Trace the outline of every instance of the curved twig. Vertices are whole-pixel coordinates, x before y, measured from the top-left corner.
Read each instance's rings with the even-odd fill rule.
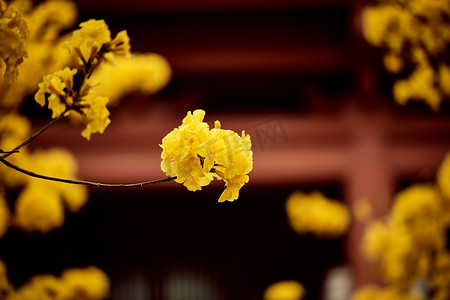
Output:
[[[4,152],[4,154],[0,156],[3,160],[12,154],[19,152],[18,150],[32,142],[35,139],[46,130],[56,123],[59,120],[64,116],[64,113],[63,112],[60,116],[54,119],[38,131],[32,135],[26,140],[20,144],[10,151]]]
[[[18,166],[13,164],[2,157],[0,157],[0,162],[9,167],[17,171],[32,177],[53,181],[66,183],[98,187],[120,188],[124,188],[143,187],[143,186],[155,184],[172,181],[176,179],[176,177],[169,177],[156,180],[137,183],[123,184],[114,184],[93,182],[81,180],[66,179],[62,178],[44,175],[33,172],[22,168]]]

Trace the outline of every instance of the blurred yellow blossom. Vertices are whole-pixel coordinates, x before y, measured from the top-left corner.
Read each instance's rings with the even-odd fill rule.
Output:
[[[365,287],[358,289],[351,300],[378,299],[417,299],[403,297],[414,297],[407,291],[412,291],[419,280],[423,282],[428,290],[429,300],[440,300],[449,299],[450,295],[449,285],[450,281],[450,253],[447,248],[448,241],[447,236],[448,229],[450,225],[449,204],[445,191],[448,180],[447,175],[448,155],[437,172],[437,184],[415,184],[397,193],[390,213],[383,219],[372,223],[367,229],[364,236],[362,246],[363,254],[371,261],[378,264],[378,268],[387,285],[384,289]]]
[[[31,126],[29,120],[25,117],[15,113],[8,113],[4,114],[0,113],[0,149],[4,151],[8,151],[12,150],[29,136],[31,131]],[[5,187],[15,188],[24,184],[28,180],[27,176],[1,164],[0,167],[0,180]],[[13,155],[8,158],[9,161],[16,164],[22,164],[28,160],[28,152],[26,147],[20,150],[20,155]]]
[[[433,266],[431,274],[430,273],[429,283],[430,287],[434,290],[433,300],[444,300],[450,298],[450,252],[439,251],[435,257]]]
[[[77,14],[76,6],[73,2],[62,0],[49,0],[42,2],[36,6],[32,6],[30,1],[22,0],[16,0],[11,4],[16,6],[21,10],[30,30],[27,49],[28,55],[24,62],[18,66],[19,74],[13,85],[3,85],[1,93],[2,95],[0,105],[6,107],[15,107],[19,105],[27,95],[34,93],[38,84],[44,75],[51,73],[66,66],[71,65],[72,56],[67,54],[66,50],[62,48],[62,38],[60,35],[62,31],[74,25]]]
[[[48,0],[41,3],[32,9],[28,9],[24,8],[24,14],[30,30],[30,42],[34,43],[47,41],[49,42],[54,41],[59,38],[59,35],[61,31],[74,25],[77,17],[77,9],[74,2],[65,0]],[[29,48],[34,47],[32,43]],[[27,6],[31,6],[30,2]]]
[[[117,57],[114,65],[102,65],[91,75],[91,80],[95,85],[91,88],[99,95],[107,96],[110,100],[107,105],[112,105],[117,104],[120,99],[129,94],[138,91],[146,95],[154,94],[161,89],[166,86],[171,76],[171,69],[166,59],[160,55],[151,53],[145,54],[139,54],[133,53],[130,59],[123,57]]]
[[[29,32],[26,21],[25,21],[21,12],[10,4],[9,6],[2,0],[0,0],[0,40],[2,41],[0,44],[0,58],[5,62],[6,66],[4,74],[4,81],[6,84],[10,84],[17,78],[18,72],[17,68],[19,64],[23,62],[23,58],[27,56],[27,40]],[[0,61],[0,67],[1,65],[1,59]]]
[[[448,0],[409,0],[405,1],[395,0],[380,1],[378,5],[368,6],[362,11],[362,32],[367,41],[371,44],[386,50],[384,61],[385,68],[390,72],[397,73],[402,70],[412,70],[410,76],[395,83],[393,92],[395,100],[400,104],[404,104],[411,99],[424,101],[434,110],[438,110],[441,102],[444,98],[449,98],[448,77],[447,70],[441,66],[450,42],[450,5]]]
[[[419,277],[429,274],[434,253],[443,250],[446,244],[445,224],[443,223],[441,200],[436,189],[430,185],[417,184],[397,194],[392,210],[387,220],[373,223],[366,232],[363,243],[364,252],[369,260],[380,262],[380,268],[386,280],[399,286],[409,286]]]
[[[64,223],[64,208],[63,204],[72,212],[78,211],[86,202],[88,198],[87,188],[84,186],[65,184],[30,177],[25,187],[20,193],[16,201],[16,206],[14,216],[14,224],[23,229],[29,231],[37,231],[46,233],[60,226]],[[32,171],[50,176],[65,178],[73,178],[76,176],[77,164],[72,154],[68,151],[62,148],[54,148],[46,150],[36,150],[30,154],[27,168]]]
[[[249,181],[248,173],[252,170],[253,164],[250,137],[243,132],[241,137],[231,130],[224,130],[220,128],[220,122],[216,121],[214,129],[209,130],[209,125],[202,121],[206,113],[202,110],[197,110],[192,113],[188,112],[181,125],[163,138],[161,146],[163,150],[161,156],[162,160],[161,167],[167,176],[176,176],[176,182],[182,183],[191,191],[200,190],[202,186],[206,186],[213,180],[214,176],[225,181],[226,189],[219,198],[219,202],[227,201],[233,201],[238,198],[240,188]]]
[[[35,299],[44,300],[56,300],[69,299],[65,293],[65,290],[63,285],[59,279],[51,275],[37,275],[32,278],[30,282],[22,286],[18,289],[13,292],[10,296],[5,299],[10,300],[31,300]]]
[[[302,284],[294,280],[286,280],[284,281],[276,282],[267,287],[264,293],[264,300],[299,300],[303,298],[305,294],[305,290]]]
[[[7,230],[10,222],[10,212],[5,198],[1,191],[0,194],[0,237],[1,239]]]
[[[38,184],[27,185],[27,186],[20,194],[16,200],[14,216],[14,224],[21,229],[28,231],[37,231],[42,233],[46,233],[62,225],[64,221],[64,216],[63,207],[57,193],[54,192],[46,186],[42,186]]]
[[[76,177],[77,169],[77,162],[71,153],[67,150],[63,148],[53,148],[45,150],[37,150],[31,154],[30,161],[28,168],[36,172],[50,176],[69,179]],[[88,198],[87,187],[79,185],[66,184],[50,181],[45,181],[35,178],[30,178],[31,183],[34,183],[41,186],[46,186],[63,201],[70,211],[74,212],[79,210],[86,202]]]
[[[288,221],[293,230],[300,234],[304,234],[311,233],[320,237],[337,237],[343,235],[346,231],[350,223],[350,214],[348,209],[344,204],[327,198],[319,192],[315,192],[308,194],[297,191],[291,194],[287,199],[285,204]]]
[[[25,117],[15,113],[5,113],[7,114],[0,113],[0,149],[4,151],[9,151],[13,149],[22,142],[28,137],[31,131],[31,126],[29,120]]]
[[[409,78],[396,81],[393,88],[394,97],[399,104],[406,104],[411,99],[420,99],[426,102],[433,110],[438,110],[442,99],[441,95],[434,82],[435,76],[433,69],[427,64],[421,64],[413,71]]]
[[[82,269],[70,269],[63,272],[62,277],[62,281],[63,281],[68,293],[72,297],[69,299],[78,300],[92,300],[103,299],[107,297],[109,292],[109,281],[107,275],[101,270],[95,267],[89,267]]]
[[[383,61],[384,67],[390,72],[396,74],[394,73],[398,73],[403,67],[403,61],[400,56],[394,53],[388,53],[384,56]]]
[[[96,267],[89,267],[82,269],[68,269],[64,271],[60,278],[49,274],[36,275],[27,283],[15,290],[10,289],[9,294],[5,299],[8,300],[69,300],[100,300],[107,297],[109,288],[109,282],[105,273]],[[0,264],[0,281],[1,279],[1,266]]]
[[[441,192],[448,202],[450,202],[450,153],[448,153],[444,159],[438,171],[437,176],[437,183]]]

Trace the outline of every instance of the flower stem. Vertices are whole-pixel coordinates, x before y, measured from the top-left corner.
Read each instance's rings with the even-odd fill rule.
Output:
[[[63,117],[64,113],[58,117],[54,119],[38,131],[32,135],[26,140],[20,144],[10,151],[5,152],[5,154],[1,155],[0,158],[4,159],[13,154],[19,152],[17,151],[30,143],[46,130],[56,123],[57,121]]]
[[[0,155],[0,162],[9,167],[17,171],[30,176],[33,177],[51,181],[61,182],[65,183],[82,185],[89,186],[99,187],[120,188],[125,188],[142,187],[148,185],[156,184],[171,181],[176,179],[176,177],[169,177],[156,180],[137,183],[123,184],[113,184],[93,182],[88,181],[80,180],[67,179],[39,174],[19,167],[13,164],[6,160]]]

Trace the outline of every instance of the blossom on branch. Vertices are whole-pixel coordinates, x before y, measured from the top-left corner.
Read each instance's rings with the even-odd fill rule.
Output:
[[[209,130],[209,125],[202,121],[206,113],[202,110],[196,110],[191,115],[190,111],[183,120],[182,125],[172,131],[163,138],[161,146],[163,150],[161,156],[162,160],[161,165],[162,170],[169,176],[176,176],[176,182],[182,183],[191,191],[199,190],[210,183],[214,177],[225,180],[226,189],[219,198],[219,202],[233,201],[238,198],[240,188],[249,181],[248,173],[253,169],[253,155],[251,148],[250,136],[242,132],[242,137],[230,130],[224,130],[220,128],[220,122],[216,121],[214,129]]]
[[[27,40],[29,32],[26,22],[24,19],[22,14],[19,10],[12,6],[7,6],[3,0],[0,0],[0,58],[6,63],[6,69],[4,75],[4,81],[6,84],[10,84],[17,78],[18,74],[17,66],[23,62],[23,58],[27,56]],[[1,65],[1,59],[0,61],[0,67]]]

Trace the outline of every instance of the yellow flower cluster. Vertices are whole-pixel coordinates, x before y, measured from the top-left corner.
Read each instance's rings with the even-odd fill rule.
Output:
[[[289,196],[285,203],[287,218],[292,229],[299,234],[305,234],[310,233],[320,237],[331,238],[343,235],[346,231],[350,223],[350,214],[348,208],[342,203],[328,199],[322,194],[318,192],[314,192],[310,194],[307,194],[297,191]]]
[[[152,53],[140,54],[133,53],[132,58],[122,57],[116,57],[114,65],[101,65],[93,74],[91,78],[95,85],[91,88],[99,95],[103,95],[109,98],[108,106],[116,104],[125,96],[134,92],[138,91],[146,95],[150,95],[155,93],[165,87],[171,76],[171,69],[166,59],[160,55]]]
[[[64,184],[32,178],[5,166],[1,164],[0,169],[0,184],[7,188],[22,188],[15,202],[15,210],[11,218],[14,225],[28,231],[37,231],[45,233],[64,224],[64,207],[73,212],[78,211],[88,200],[87,188],[82,186]],[[74,178],[77,171],[77,165],[73,156],[66,150],[58,148],[29,152],[26,148],[22,148],[19,154],[12,154],[7,160],[33,171],[47,175],[65,178]],[[30,125],[28,119],[13,113],[9,113],[0,117],[0,148],[6,151],[11,150],[27,138],[30,133]],[[8,219],[9,212],[7,206],[0,201],[0,238],[9,224]]]
[[[63,272],[60,278],[47,274],[34,276],[31,281],[16,290],[10,290],[6,297],[1,299],[10,300],[32,300],[39,299],[64,300],[68,299],[75,300],[98,300],[106,298],[109,292],[109,281],[105,273],[100,269],[93,267],[89,267],[82,269],[69,269]]]
[[[27,231],[38,231],[44,233],[61,226],[64,222],[64,207],[73,212],[78,211],[86,203],[88,196],[86,187],[77,185],[62,184],[57,182],[49,181],[33,178],[29,178],[28,183],[16,200],[15,207],[14,224],[19,227]],[[27,169],[43,174],[63,178],[73,178],[76,173],[77,164],[74,158],[67,150],[60,148],[54,148],[49,150],[43,151],[38,150],[30,154]]]
[[[286,280],[284,281],[276,282],[267,287],[264,293],[264,300],[298,300],[302,299],[305,295],[305,290],[302,284],[294,280]]]
[[[80,24],[80,29],[74,31],[71,38],[64,43],[64,47],[79,54],[79,67],[75,69],[68,68],[68,67],[45,76],[43,81],[39,85],[39,89],[35,96],[36,102],[43,106],[48,102],[48,108],[52,110],[52,117],[56,118],[63,114],[65,115],[72,111],[80,114],[86,124],[86,128],[82,132],[82,136],[89,140],[91,134],[96,132],[103,133],[105,129],[110,123],[109,112],[106,106],[109,100],[106,96],[98,96],[91,87],[92,85],[89,78],[96,67],[104,60],[114,61],[115,55],[129,56],[130,45],[126,31],[121,31],[112,41],[110,32],[104,20],[96,20],[92,19]],[[75,82],[73,76],[78,75]]]
[[[230,130],[220,129],[220,122],[216,121],[214,129],[209,130],[209,125],[203,121],[205,114],[204,110],[195,110],[193,113],[189,112],[180,125],[163,138],[161,146],[163,150],[161,156],[162,160],[161,167],[167,176],[176,176],[176,182],[181,183],[191,191],[201,190],[202,186],[208,185],[215,177],[225,181],[226,188],[219,198],[219,202],[233,201],[238,198],[240,188],[249,181],[248,173],[253,169],[253,154],[251,150],[250,136],[243,131],[241,136]]]
[[[95,59],[101,60],[106,59],[113,62],[115,55],[124,56],[130,56],[130,48],[129,39],[126,30],[120,31],[112,41],[111,38],[111,34],[104,20],[96,20],[92,19],[80,24],[80,29],[73,31],[72,37],[64,43],[64,47],[70,51],[75,51],[82,54],[80,58],[85,63],[90,61],[94,64],[98,63]]]
[[[392,73],[400,73],[409,65],[414,67],[412,72],[408,78],[396,82],[394,86],[394,97],[398,103],[403,104],[410,100],[424,100],[433,110],[438,110],[442,99],[450,97],[450,86],[449,65],[440,58],[447,50],[450,40],[450,4],[448,0],[386,0],[375,6],[369,6],[362,11],[362,25],[363,35],[370,44],[387,49],[384,59],[385,68]]]
[[[428,299],[437,300],[449,299],[450,295],[450,253],[447,248],[447,232],[450,225],[450,204],[444,190],[448,189],[450,174],[448,154],[437,173],[438,186],[427,184],[416,184],[398,193],[394,200],[394,204],[389,215],[383,220],[376,221],[369,226],[365,234],[363,242],[363,252],[370,261],[377,262],[383,278],[388,284],[387,289],[382,290],[371,288],[364,289],[355,294],[353,300],[374,299],[410,299],[408,293],[414,283],[419,279],[424,280],[427,286],[432,292]]]
[[[44,1],[33,8],[30,1],[26,0],[15,0],[11,4],[21,11],[30,31],[28,38],[27,57],[18,67],[19,73],[15,82],[11,85],[3,85],[1,93],[3,97],[0,100],[0,106],[9,107],[17,107],[26,96],[36,91],[36,87],[44,75],[51,73],[68,65],[73,60],[62,47],[62,40],[66,38],[60,38],[60,32],[71,27],[75,24],[77,13],[76,7],[74,3],[70,1],[60,0],[52,0]]]
[[[27,55],[27,40],[29,32],[25,21],[21,12],[13,6],[9,6],[2,0],[0,0],[0,58],[6,63],[6,69],[4,73],[4,82],[9,85],[14,80],[15,80],[18,74],[17,66],[20,64]],[[0,61],[0,67],[1,65],[1,59]]]
[[[446,239],[439,194],[434,187],[427,185],[415,185],[400,193],[396,197],[394,206],[388,220],[384,222],[379,221],[370,227],[365,237],[364,244],[364,249],[369,259],[379,262],[383,275],[387,281],[398,286],[410,286],[415,279],[428,273],[431,266],[434,253],[444,250]]]

